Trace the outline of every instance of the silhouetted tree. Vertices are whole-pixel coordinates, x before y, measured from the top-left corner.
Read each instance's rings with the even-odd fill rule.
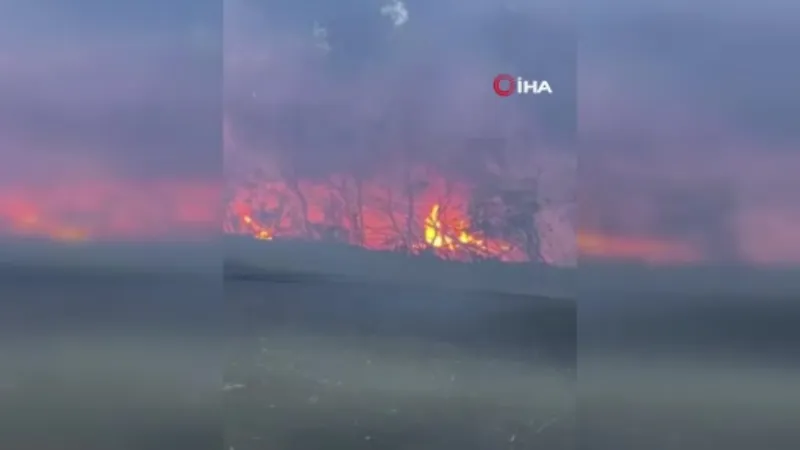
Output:
[[[472,228],[490,238],[500,238],[518,246],[524,250],[531,261],[543,261],[542,252],[541,234],[538,228],[536,217],[541,209],[541,204],[538,198],[535,180],[526,179],[519,182],[502,182],[495,180],[477,191],[471,202],[469,210]]]

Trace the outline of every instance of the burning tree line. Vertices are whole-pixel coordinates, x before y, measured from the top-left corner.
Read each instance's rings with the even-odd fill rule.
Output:
[[[259,239],[300,239],[341,243],[377,250],[386,250],[416,254],[432,254],[444,259],[471,261],[492,259],[510,262],[543,261],[541,237],[536,220],[540,207],[534,178],[522,178],[510,181],[499,176],[486,176],[483,183],[476,186],[465,179],[427,165],[400,165],[398,170],[382,171],[380,175],[362,176],[356,173],[334,173],[319,177],[300,177],[289,164],[272,173],[255,169],[246,180],[236,179],[228,185],[228,208],[224,229],[225,233],[249,235]]]

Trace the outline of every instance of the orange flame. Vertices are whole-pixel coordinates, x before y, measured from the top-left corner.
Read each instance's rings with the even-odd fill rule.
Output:
[[[257,239],[294,238],[331,239],[376,250],[405,249],[414,253],[430,252],[442,258],[462,260],[478,257],[490,257],[505,261],[525,261],[527,255],[518,246],[501,239],[491,239],[472,229],[467,212],[470,195],[469,187],[435,175],[410,203],[400,192],[374,180],[364,180],[358,188],[351,178],[340,176],[324,181],[302,180],[293,187],[284,182],[257,183],[253,188],[237,186],[229,203],[222,230],[227,233],[247,235]],[[150,239],[165,236],[191,237],[213,233],[218,223],[219,188],[212,183],[201,181],[160,181],[148,183],[109,179],[68,183],[50,187],[38,186],[0,187],[0,234],[45,238],[66,242],[113,239]],[[700,250],[686,243],[652,236],[627,236],[588,231],[577,234],[577,244],[582,256],[591,259],[627,260],[654,263],[687,263],[702,260],[704,256]]]
[[[444,222],[440,214],[440,204],[434,204],[425,220],[424,239],[426,244],[432,248],[454,252],[462,248],[468,249],[472,252],[484,255],[504,254],[512,249],[512,245],[502,240],[491,240],[481,237],[479,233],[470,232],[470,224],[467,218],[459,218]]]
[[[472,229],[468,213],[470,190],[467,185],[433,174],[428,170],[427,181],[412,193],[407,190],[392,188],[389,183],[363,179],[358,183],[351,177],[336,175],[325,181],[300,180],[293,185],[283,181],[273,181],[234,186],[224,229],[226,233],[248,235],[258,239],[293,238],[332,240],[375,250],[392,250],[403,249],[415,254],[430,252],[444,259],[469,260],[477,258],[492,258],[510,262],[527,260],[527,255],[521,248],[501,239],[489,239]]]
[[[467,211],[471,193],[468,185],[453,182],[435,173],[429,173],[425,189],[409,201],[404,192],[373,180],[364,180],[358,189],[346,189],[348,176],[336,176],[327,181],[299,180],[294,187],[282,181],[256,183],[247,188],[235,187],[224,229],[226,233],[248,235],[258,239],[293,238],[325,239],[324,230],[339,231],[330,236],[339,241],[375,250],[391,250],[401,248],[415,253],[430,252],[444,259],[469,260],[475,257],[498,259],[504,261],[524,261],[529,258],[522,248],[502,239],[491,239],[472,229]],[[592,259],[621,260],[661,264],[696,262],[704,258],[702,252],[686,243],[652,236],[634,236],[614,235],[597,232],[580,232],[575,239],[581,257]]]

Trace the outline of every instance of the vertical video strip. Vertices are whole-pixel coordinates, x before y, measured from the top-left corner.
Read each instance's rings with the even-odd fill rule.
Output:
[[[700,3],[675,6],[677,14],[656,13],[659,6],[626,4],[594,11],[580,24],[586,39],[580,55],[581,191],[579,349],[582,449],[680,448],[686,450],[714,449],[797,448],[800,439],[795,418],[800,399],[796,385],[800,314],[800,239],[796,225],[800,210],[793,194],[800,186],[796,175],[800,162],[797,130],[786,125],[800,117],[800,100],[793,85],[799,70],[786,56],[796,49],[798,17],[743,2],[735,12]]]
[[[112,3],[90,1],[60,2],[34,0],[2,2],[0,10],[0,234],[0,447],[7,449],[220,449],[223,440],[219,414],[221,286],[220,257],[212,242],[219,236],[221,109],[221,7],[218,1],[192,1]]]
[[[225,3],[225,150],[224,288],[231,329],[236,329],[225,378],[226,449],[398,448],[409,449],[573,449],[575,445],[575,385],[576,307],[572,286],[575,269],[575,36],[568,19],[542,5],[507,8],[494,2],[348,2],[335,6],[284,1],[242,1]],[[495,86],[498,73],[523,78],[519,94],[505,95],[507,80]]]

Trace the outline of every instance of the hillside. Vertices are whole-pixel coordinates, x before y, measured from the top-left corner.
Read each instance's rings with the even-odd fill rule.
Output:
[[[227,277],[280,276],[322,276],[360,281],[425,285],[516,294],[574,298],[578,295],[656,293],[700,295],[727,295],[800,297],[800,269],[788,267],[702,266],[651,267],[640,265],[581,261],[579,270],[549,267],[544,265],[485,262],[468,264],[441,260],[431,256],[408,256],[398,253],[369,251],[355,247],[314,242],[255,241],[251,239],[228,236],[219,241],[171,243],[96,243],[62,244],[37,240],[0,241],[0,267],[4,273],[28,267],[94,274],[109,272],[146,273],[167,276],[176,273],[200,273],[210,276],[221,276],[223,258]]]
[[[319,276],[326,278],[359,282],[398,284],[409,286],[447,288],[524,295],[542,295],[561,298],[572,298],[571,288],[574,271],[537,264],[523,263],[513,264],[490,261],[475,263],[462,263],[442,260],[432,256],[411,256],[398,253],[370,251],[350,246],[293,241],[254,241],[246,238],[226,237],[225,242],[225,276],[231,278]]]

